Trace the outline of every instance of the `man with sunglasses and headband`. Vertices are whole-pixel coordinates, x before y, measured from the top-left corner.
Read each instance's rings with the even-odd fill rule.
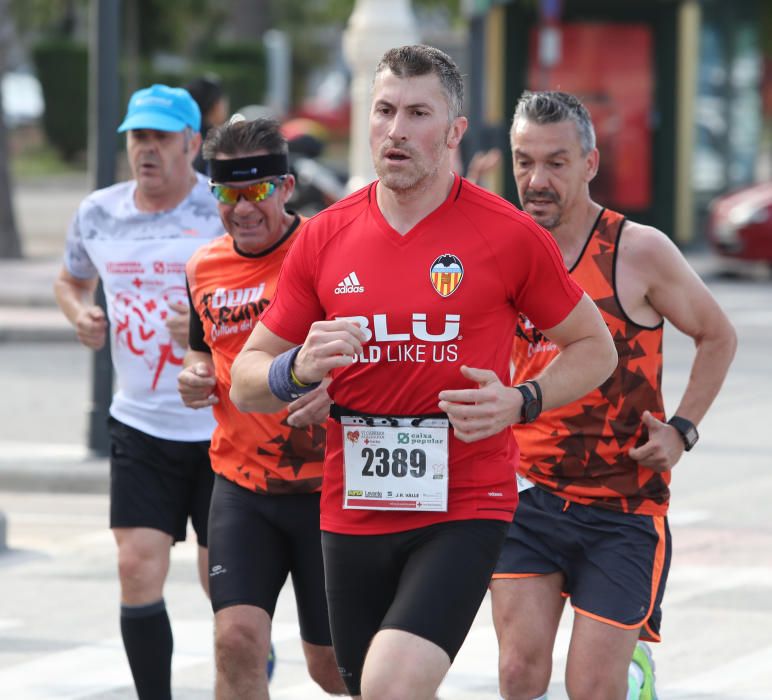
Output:
[[[209,568],[211,600],[215,614],[216,698],[268,698],[268,679],[265,670],[270,648],[271,622],[279,593],[291,572],[309,675],[328,693],[346,693],[331,646],[325,591],[319,525],[319,510],[325,431],[318,423],[326,418],[329,401],[324,385],[274,414],[241,413],[229,399],[231,365],[260,314],[274,294],[280,267],[303,222],[300,216],[284,208],[294,189],[294,177],[289,174],[287,145],[276,120],[245,121],[238,115],[208,134],[202,153],[209,162],[210,184],[226,234],[199,249],[187,265],[191,317],[189,349],[177,383],[184,403],[191,408],[214,408],[216,424],[210,452],[215,479],[209,522],[210,547]]]
[[[182,404],[175,382],[187,345],[188,313],[183,266],[198,247],[223,231],[204,178],[191,167],[200,146],[200,110],[190,95],[182,89],[156,85],[133,93],[119,132],[127,132],[127,159],[134,179],[93,192],[80,205],[68,232],[64,263],[55,284],[55,298],[85,346],[95,350],[104,346],[109,325],[102,308],[94,303],[94,292],[101,277],[107,303],[112,357],[118,388],[111,404],[109,421],[111,484],[110,523],[118,548],[118,568],[121,587],[121,633],[139,699],[163,700],[171,697],[172,632],[163,597],[172,544],[185,539],[188,517],[192,520],[199,544],[198,559],[201,584],[207,589],[207,518],[213,478],[207,450],[214,424],[210,410],[194,412]]]

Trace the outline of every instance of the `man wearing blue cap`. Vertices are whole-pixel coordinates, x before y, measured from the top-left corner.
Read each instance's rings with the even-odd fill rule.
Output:
[[[127,153],[133,179],[93,192],[81,202],[68,231],[64,264],[55,283],[56,301],[75,328],[80,342],[92,349],[101,349],[109,333],[117,387],[110,409],[111,525],[118,547],[118,565],[121,588],[121,632],[139,699],[171,699],[172,632],[162,596],[173,542],[184,540],[189,517],[199,542],[199,576],[207,590],[207,518],[213,478],[207,450],[214,424],[210,410],[194,411],[184,406],[177,393],[176,380],[187,345],[188,312],[184,265],[195,249],[222,233],[220,219],[205,179],[191,167],[200,146],[200,109],[186,90],[158,85],[134,92],[119,131],[127,133]],[[104,287],[108,318],[94,302],[94,292],[100,277]]]

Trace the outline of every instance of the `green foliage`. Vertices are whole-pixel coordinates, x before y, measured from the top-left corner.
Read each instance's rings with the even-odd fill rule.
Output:
[[[88,98],[88,53],[86,45],[65,39],[52,39],[41,42],[33,48],[33,53],[37,74],[41,84],[45,105],[43,124],[46,135],[50,143],[59,151],[66,160],[71,160],[87,147]]]
[[[71,37],[76,23],[77,14],[87,14],[90,0],[11,0],[11,9],[16,25],[22,34],[29,32],[38,32],[50,37]]]
[[[197,62],[191,65],[182,73],[163,72],[153,68],[151,61],[143,61],[140,70],[139,83],[143,86],[159,83],[175,86],[183,85],[193,79],[206,74],[214,74],[222,81],[224,93],[228,96],[232,109],[251,104],[261,104],[265,101],[266,79],[266,58],[263,43],[256,42],[251,44],[234,43],[209,45]]]
[[[159,50],[170,52],[185,52],[190,42],[216,28],[223,16],[221,3],[208,0],[130,0],[124,3],[125,12],[124,21],[127,27],[136,21],[137,27],[138,47],[140,55],[148,56]]]
[[[447,11],[450,17],[454,19],[459,19],[461,10],[460,8],[461,0],[413,0],[413,6],[417,9],[421,8],[426,9],[441,9]]]
[[[202,57],[204,62],[199,66],[199,74],[206,72],[213,72],[221,78],[225,93],[229,97],[232,108],[264,102],[267,78],[266,54],[262,42],[247,43],[213,44]]]

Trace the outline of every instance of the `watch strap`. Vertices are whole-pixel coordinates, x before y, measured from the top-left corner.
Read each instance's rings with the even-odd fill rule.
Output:
[[[535,400],[535,396],[528,386],[520,384],[513,387],[522,394],[523,400],[520,411],[519,423],[526,423],[526,417],[525,408],[528,403]]]
[[[533,379],[528,379],[525,383],[533,386],[536,393],[536,399],[538,403],[539,409],[539,413],[541,413],[542,407],[542,391],[540,385],[537,381]]]
[[[695,425],[687,419],[677,415],[672,417],[666,422],[670,425],[675,428],[680,435],[684,443],[685,451],[690,451],[694,446],[699,438],[699,434]]]
[[[538,383],[533,380],[528,380],[513,387],[523,395],[523,403],[521,407],[520,423],[529,423],[533,421],[540,415],[542,406],[542,395],[541,388]],[[531,390],[529,385],[533,385],[535,392]]]

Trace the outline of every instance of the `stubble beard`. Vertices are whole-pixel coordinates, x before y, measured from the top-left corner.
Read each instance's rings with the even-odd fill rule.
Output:
[[[553,195],[552,204],[557,210],[553,215],[536,215],[529,211],[529,204],[527,194],[526,197],[526,201],[522,208],[542,227],[550,231],[562,223],[563,207],[559,199]]]
[[[376,173],[385,187],[396,192],[405,193],[423,189],[422,185],[430,179],[437,171],[436,167],[432,170],[414,164],[409,172],[394,172],[388,169],[383,163],[376,165]]]
[[[533,217],[536,222],[541,226],[546,229],[551,231],[555,228],[561,223],[562,217],[562,209],[554,215],[549,217]]]
[[[382,147],[379,157],[375,159],[374,165],[377,176],[383,185],[390,190],[403,194],[422,190],[436,178],[443,150],[446,146],[447,134],[437,141],[428,160],[419,157],[413,150],[402,147],[411,157],[409,169],[401,172],[396,172],[389,169],[387,162],[382,154],[391,147],[397,147],[390,144]]]

